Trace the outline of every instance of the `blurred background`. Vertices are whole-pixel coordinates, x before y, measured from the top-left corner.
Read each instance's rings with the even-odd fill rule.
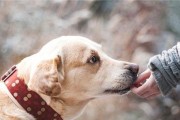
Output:
[[[25,57],[37,52],[43,45],[52,39],[65,35],[80,35],[91,39],[103,45],[104,51],[110,56],[116,59],[134,62],[140,65],[140,72],[146,69],[149,58],[156,54],[161,53],[162,50],[170,48],[180,40],[180,0],[0,0],[0,73],[1,75],[10,67],[18,62]],[[168,97],[158,97],[152,100],[146,100],[139,98],[131,93],[125,96],[113,96],[92,101],[87,107],[84,113],[77,120],[180,120],[180,87],[178,86]]]

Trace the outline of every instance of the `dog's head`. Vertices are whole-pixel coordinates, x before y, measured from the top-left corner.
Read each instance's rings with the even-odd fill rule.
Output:
[[[57,39],[53,40],[47,44],[36,54],[30,57],[25,59],[24,61],[28,61],[30,67],[27,69],[30,69],[28,85],[29,88],[34,90],[37,92],[42,93],[53,98],[59,98],[63,99],[70,98],[77,98],[83,100],[91,99],[100,96],[108,94],[112,94],[116,93],[119,94],[123,94],[127,92],[132,84],[136,79],[138,71],[138,65],[122,61],[118,61],[111,58],[106,55],[102,50],[100,45],[96,43],[89,40],[89,39],[77,36],[67,36],[65,37],[61,37]]]

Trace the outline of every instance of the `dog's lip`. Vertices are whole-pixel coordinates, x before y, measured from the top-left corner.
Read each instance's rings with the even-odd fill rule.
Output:
[[[133,82],[130,86],[123,89],[117,89],[119,88],[115,89],[107,89],[103,92],[105,93],[112,94],[124,94],[131,90],[131,86],[132,87],[134,82],[137,80],[138,76],[138,74],[131,74],[132,78],[131,78]]]
[[[130,92],[130,87],[120,90],[118,89],[109,89],[105,90],[105,93],[116,94],[116,93],[119,94],[123,94],[128,92],[129,90]]]

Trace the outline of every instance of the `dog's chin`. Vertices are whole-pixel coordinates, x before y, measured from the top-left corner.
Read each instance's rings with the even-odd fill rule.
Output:
[[[123,89],[121,88],[110,88],[105,90],[104,93],[107,94],[117,94],[122,95],[128,93],[130,90],[130,88],[133,83],[134,82],[130,83],[129,84],[129,85]],[[137,74],[127,73],[129,74],[124,74],[125,81],[135,81],[137,78]]]
[[[120,90],[118,89],[108,89],[103,92],[106,94],[117,94],[122,95],[128,93],[130,91],[130,87]]]

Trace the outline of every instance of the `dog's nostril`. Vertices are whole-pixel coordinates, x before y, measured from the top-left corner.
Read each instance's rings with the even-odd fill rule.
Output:
[[[131,71],[133,74],[137,74],[139,70],[139,65],[135,64],[130,64],[127,69]]]

